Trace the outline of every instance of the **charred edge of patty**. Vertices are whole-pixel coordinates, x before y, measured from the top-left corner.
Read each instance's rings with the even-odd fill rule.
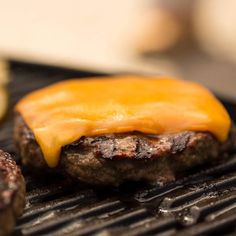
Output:
[[[17,166],[15,162],[11,158],[9,154],[0,150],[0,235],[5,235],[9,233],[13,227],[15,223],[17,217],[22,214],[24,208],[25,202],[25,182],[20,170]]]
[[[117,134],[110,134],[92,137],[83,137],[77,141],[62,148],[59,167],[71,176],[86,182],[94,184],[99,184],[118,185],[126,180],[146,180],[150,182],[167,182],[175,180],[178,174],[185,170],[207,162],[214,162],[223,158],[222,154],[227,152],[234,146],[232,136],[236,136],[233,128],[229,139],[222,145],[214,136],[207,132],[197,132],[187,131],[170,134],[154,135],[148,135],[136,132]],[[39,146],[36,141],[32,132],[27,126],[21,116],[17,114],[15,120],[15,127],[14,134],[17,147],[22,158],[22,162],[32,168],[39,169],[49,169],[44,159]]]

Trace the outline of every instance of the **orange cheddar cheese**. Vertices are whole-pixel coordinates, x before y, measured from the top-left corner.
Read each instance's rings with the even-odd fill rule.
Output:
[[[231,123],[229,115],[221,103],[216,99],[212,93],[202,86],[196,83],[167,77],[118,76],[113,77],[66,80],[31,93],[22,99],[16,106],[16,111],[20,113],[26,123],[32,131],[43,153],[45,160],[50,167],[54,167],[58,164],[60,153],[62,147],[75,141],[84,136],[91,136],[112,133],[120,133],[137,131],[149,134],[159,134],[183,131],[206,131],[212,133],[220,142],[224,142],[227,138]]]

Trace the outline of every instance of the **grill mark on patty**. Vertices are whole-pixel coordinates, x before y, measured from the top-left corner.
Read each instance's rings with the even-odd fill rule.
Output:
[[[190,132],[183,132],[182,134],[177,137],[171,138],[170,139],[170,143],[172,144],[171,149],[171,153],[174,154],[184,151],[184,150],[186,147],[189,141],[191,134]]]

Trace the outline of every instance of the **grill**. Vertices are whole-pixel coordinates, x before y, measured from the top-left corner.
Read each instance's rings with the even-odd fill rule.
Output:
[[[29,175],[28,170],[23,168],[27,186],[27,204],[23,215],[18,221],[12,235],[92,235],[96,234],[101,235],[214,235],[230,233],[236,235],[236,156],[233,152],[230,161],[213,168],[202,170],[196,174],[191,174],[182,180],[166,185],[147,186],[141,183],[128,183],[118,188],[97,188],[81,183],[73,183],[60,176],[44,179],[38,179]],[[34,89],[42,87],[58,80],[74,77],[96,76],[100,74],[67,70],[12,62],[10,68],[11,76],[10,91],[11,97],[10,106],[13,107],[17,100],[26,93]],[[14,148],[11,137],[12,131],[12,111],[10,111],[6,120],[1,126],[0,141],[0,147],[12,154],[18,162],[19,158],[14,152]],[[227,103],[226,105],[233,115],[234,109],[234,104]]]

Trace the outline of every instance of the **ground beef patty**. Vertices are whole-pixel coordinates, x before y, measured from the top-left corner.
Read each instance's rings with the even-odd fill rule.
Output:
[[[18,217],[22,213],[25,203],[25,183],[22,175],[20,170],[15,163],[11,158],[9,154],[4,152],[0,150],[0,235],[3,236],[8,234],[14,226],[17,215]]]
[[[116,134],[110,134],[91,137],[82,137],[77,141],[62,148],[60,159],[60,163],[57,169],[64,171],[71,176],[83,181],[95,184],[119,185],[126,180],[146,180],[150,182],[167,182],[175,180],[183,171],[207,162],[215,162],[220,159],[225,158],[221,154],[227,152],[233,145],[231,134],[229,139],[223,144],[219,143],[216,138],[207,132],[199,132],[186,131],[171,134],[153,135],[149,135],[136,132]],[[32,132],[27,126],[21,116],[17,113],[15,121],[15,128],[14,135],[16,144],[24,164],[36,169],[49,169],[46,164],[39,146],[36,141]]]

